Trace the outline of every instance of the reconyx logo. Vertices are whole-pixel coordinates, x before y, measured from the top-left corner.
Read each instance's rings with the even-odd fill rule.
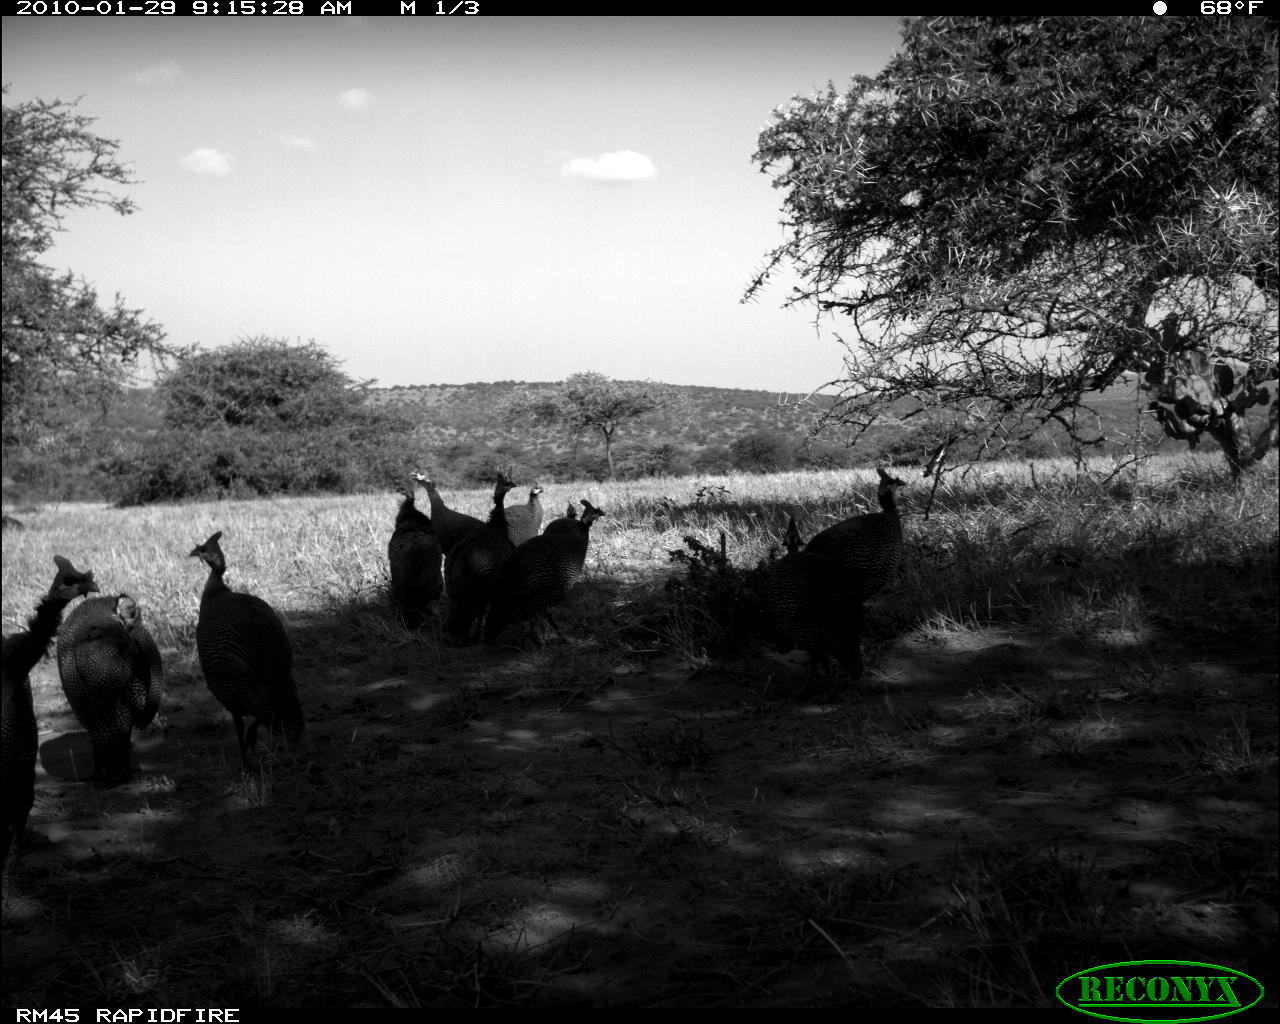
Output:
[[[1250,976],[1215,965],[1175,960],[1152,960],[1107,964],[1083,970],[1064,979],[1057,987],[1057,996],[1065,1005],[1084,1014],[1108,1020],[1126,1022],[1185,1022],[1214,1020],[1246,1010],[1263,998],[1262,986]]]

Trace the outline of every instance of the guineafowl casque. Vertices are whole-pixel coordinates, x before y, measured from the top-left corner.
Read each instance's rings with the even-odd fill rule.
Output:
[[[906,484],[878,467],[879,478],[878,497],[882,512],[853,517],[834,524],[815,535],[804,548],[805,552],[824,556],[849,573],[849,579],[858,586],[850,595],[852,599],[860,602],[880,591],[892,578],[897,568],[903,548],[903,531],[895,497],[896,490]]]
[[[430,604],[440,597],[443,589],[442,569],[443,557],[441,545],[430,518],[416,508],[414,497],[420,475],[416,474],[409,481],[395,521],[394,532],[388,544],[388,558],[390,566],[392,599],[399,609],[407,628],[416,630],[423,622]]]
[[[583,569],[592,523],[606,513],[583,498],[584,512],[580,518],[569,520],[570,528],[544,533],[521,544],[499,570],[485,627],[486,642],[494,642],[506,626],[517,621],[540,616],[550,620],[549,609],[566,600],[569,589]]]
[[[783,652],[799,647],[811,656],[803,694],[811,693],[819,664],[831,679],[828,657],[832,655],[853,680],[860,678],[863,671],[860,639],[863,631],[861,604],[849,596],[862,588],[858,576],[823,555],[799,550],[799,534],[793,517],[787,532],[787,547],[793,552],[775,561],[762,564],[757,573],[757,582],[761,582],[765,605],[767,638]]]
[[[16,848],[24,833],[27,819],[34,801],[34,776],[38,745],[38,734],[29,674],[45,654],[58,629],[66,605],[77,597],[99,591],[91,572],[80,573],[63,556],[54,556],[57,573],[47,593],[38,603],[34,614],[28,620],[28,629],[3,638],[3,703],[0,724],[0,791],[3,795],[5,824],[1,862],[6,864],[11,844]]]
[[[535,485],[529,491],[528,500],[526,504],[505,509],[509,538],[514,546],[518,546],[525,541],[537,535],[543,518],[543,508],[539,496],[544,489]]]
[[[110,785],[127,780],[131,774],[130,740],[133,729],[149,726],[158,711],[163,691],[162,659],[152,636],[142,623],[139,604],[127,594],[86,599],[69,614],[58,635],[57,654],[59,673],[67,700],[92,741],[95,763],[92,777]]]
[[[440,496],[434,481],[420,474],[415,474],[415,478],[427,491],[431,512],[432,525],[439,540],[443,554],[447,556],[454,547],[476,529],[485,525],[484,521],[447,507]]]
[[[475,529],[449,551],[445,561],[445,577],[450,606],[448,629],[456,644],[471,642],[473,627],[478,628],[489,602],[494,581],[501,566],[510,556],[514,548],[509,538],[504,506],[505,495],[515,486],[510,479],[499,472],[494,492],[493,508],[488,522]]]
[[[200,665],[210,690],[232,715],[239,745],[242,769],[251,770],[248,752],[255,745],[258,727],[264,723],[273,732],[283,732],[290,744],[300,742],[303,732],[303,715],[292,670],[293,654],[290,640],[279,616],[266,601],[254,595],[231,591],[223,581],[227,563],[218,542],[222,534],[218,532],[189,553],[208,564],[210,572],[202,594],[197,629],[197,643]],[[243,718],[247,715],[254,718],[246,733]]]
[[[543,530],[543,534],[564,532],[562,533],[576,534],[578,527],[577,522],[578,514],[573,503],[569,502],[565,516],[552,520]]]

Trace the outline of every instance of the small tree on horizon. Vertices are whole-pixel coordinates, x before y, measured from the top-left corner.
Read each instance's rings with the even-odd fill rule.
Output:
[[[517,398],[510,410],[513,416],[527,418],[537,423],[561,427],[576,435],[585,432],[597,434],[603,441],[609,478],[614,480],[616,472],[613,450],[615,434],[620,427],[648,413],[673,406],[680,400],[677,392],[669,386],[651,381],[632,382],[614,380],[598,372],[581,372],[569,376],[550,391]]]

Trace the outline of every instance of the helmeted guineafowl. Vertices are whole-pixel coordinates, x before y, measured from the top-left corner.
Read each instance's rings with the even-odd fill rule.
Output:
[[[420,474],[416,474],[415,479],[423,485],[427,492],[431,511],[431,520],[440,543],[443,554],[447,556],[454,547],[476,529],[485,525],[485,521],[447,507],[440,496],[434,481]]]
[[[803,693],[811,691],[819,664],[830,675],[829,656],[833,656],[852,679],[859,679],[863,670],[860,639],[863,631],[861,605],[849,595],[861,588],[857,577],[831,559],[807,550],[794,550],[780,559],[762,565],[764,599],[767,611],[765,637],[784,652],[796,648],[806,651],[811,658]],[[789,549],[798,548],[799,534],[792,517],[787,534]]]
[[[569,521],[573,528],[544,533],[522,543],[500,569],[495,583],[485,630],[485,641],[494,642],[506,625],[540,615],[550,620],[549,609],[566,600],[570,588],[583,569],[592,523],[606,513],[583,498],[584,512],[580,518]]]
[[[442,568],[443,556],[440,542],[430,518],[415,507],[414,496],[419,475],[415,474],[409,481],[395,521],[395,528],[387,547],[391,578],[391,597],[400,610],[407,629],[416,629],[423,623],[429,605],[440,597],[443,589]]]
[[[530,489],[527,503],[505,509],[509,538],[513,545],[518,546],[525,541],[538,535],[543,516],[543,508],[539,496],[544,488],[535,486]]]
[[[543,530],[543,534],[563,532],[575,535],[578,529],[577,523],[578,514],[573,503],[569,501],[565,516],[551,520]]]
[[[163,673],[160,652],[142,621],[138,603],[127,594],[86,599],[69,614],[59,633],[57,651],[59,673],[67,700],[92,741],[95,764],[92,777],[110,784],[124,781],[131,775],[130,740],[133,728],[145,728],[155,717],[163,692]]]
[[[825,556],[849,574],[858,587],[850,596],[859,603],[881,590],[892,578],[897,568],[903,548],[903,535],[901,521],[895,498],[895,491],[906,484],[878,467],[879,478],[878,497],[882,512],[853,517],[834,524],[815,535],[804,548],[805,552]]]
[[[28,620],[28,629],[3,638],[3,697],[0,723],[0,791],[3,795],[5,822],[1,863],[6,863],[10,847],[21,841],[34,798],[34,775],[38,746],[38,736],[29,673],[44,655],[58,629],[65,606],[77,597],[99,590],[91,572],[80,573],[63,556],[54,556],[57,573],[47,593],[38,603],[34,614]]]
[[[254,595],[230,591],[224,581],[226,561],[218,542],[222,534],[218,532],[189,553],[208,564],[210,572],[202,594],[197,629],[198,658],[209,689],[232,715],[239,745],[242,769],[251,770],[248,752],[255,745],[258,727],[264,723],[273,732],[283,732],[290,743],[297,743],[303,736],[303,715],[292,670],[293,654],[290,640],[279,616],[266,601]],[[243,719],[246,715],[254,718],[246,733]]]
[[[489,602],[493,583],[500,567],[515,550],[509,539],[504,506],[505,496],[515,484],[500,472],[494,489],[493,508],[488,522],[475,529],[463,540],[451,549],[445,560],[445,577],[450,606],[448,629],[456,643],[468,643],[472,638],[472,629],[479,626]]]

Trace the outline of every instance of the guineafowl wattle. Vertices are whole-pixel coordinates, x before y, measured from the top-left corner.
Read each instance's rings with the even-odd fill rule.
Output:
[[[430,604],[440,597],[443,589],[442,569],[443,557],[441,545],[430,518],[415,507],[414,495],[419,475],[415,475],[409,482],[396,517],[394,531],[387,547],[391,578],[391,597],[400,610],[407,629],[416,629],[423,623]]]
[[[56,656],[62,685],[69,704],[91,739],[95,762],[93,778],[109,783],[124,781],[131,775],[130,741],[133,728],[145,728],[155,717],[163,692],[163,671],[159,650],[142,621],[138,603],[127,594],[86,599],[73,609],[60,629]]]
[[[515,549],[509,538],[504,506],[505,496],[515,484],[500,472],[494,489],[493,508],[488,522],[475,529],[449,551],[445,561],[445,577],[450,606],[448,630],[456,643],[468,643],[472,638],[473,626],[478,628],[489,602],[493,583],[500,567]]]
[[[588,547],[591,524],[606,513],[583,499],[584,513],[579,519],[568,520],[568,527],[534,537],[519,545],[500,569],[495,581],[485,631],[485,640],[493,643],[508,624],[539,616],[550,618],[548,609],[566,600],[570,588],[582,571]]]
[[[63,556],[54,556],[58,571],[48,592],[38,603],[34,614],[28,620],[28,629],[3,638],[3,695],[0,733],[0,791],[3,795],[4,813],[3,855],[0,863],[6,863],[11,844],[16,848],[24,833],[27,819],[34,801],[34,778],[38,744],[38,734],[29,674],[45,654],[58,629],[66,605],[77,597],[99,590],[91,572],[78,572]]]
[[[766,611],[766,637],[783,652],[799,647],[810,655],[810,664],[803,693],[811,691],[819,664],[830,675],[829,656],[834,658],[853,680],[861,677],[863,669],[860,640],[863,630],[861,604],[849,596],[862,586],[857,578],[830,558],[805,550],[797,550],[775,561],[762,565],[759,571],[763,576],[763,589]],[[793,518],[788,529],[788,549],[798,548],[799,535]]]
[[[565,533],[576,534],[578,528],[577,523],[578,515],[575,507],[572,502],[568,503],[565,516],[552,520],[543,530],[543,534]]]
[[[804,552],[824,556],[851,574],[849,578],[857,583],[857,589],[850,594],[852,599],[860,602],[880,591],[892,578],[900,561],[903,545],[903,531],[895,497],[896,490],[906,484],[879,467],[878,499],[883,511],[844,520],[819,532],[805,545]]]
[[[303,732],[303,715],[292,670],[294,652],[280,617],[265,600],[250,594],[231,591],[223,581],[227,563],[218,542],[222,534],[218,532],[189,553],[208,564],[210,571],[201,599],[196,638],[200,665],[210,690],[232,715],[239,745],[242,769],[251,770],[248,752],[255,745],[258,727],[264,724],[273,732],[282,732],[290,743],[300,742]],[[246,733],[244,716],[254,718]]]
[[[543,518],[543,508],[539,496],[544,488],[536,486],[530,489],[527,504],[505,508],[509,539],[517,547],[525,541],[537,535]]]
[[[485,525],[484,521],[447,507],[439,494],[435,482],[420,474],[415,474],[415,478],[427,491],[431,512],[431,519],[443,553],[446,557],[454,547],[476,529]]]

